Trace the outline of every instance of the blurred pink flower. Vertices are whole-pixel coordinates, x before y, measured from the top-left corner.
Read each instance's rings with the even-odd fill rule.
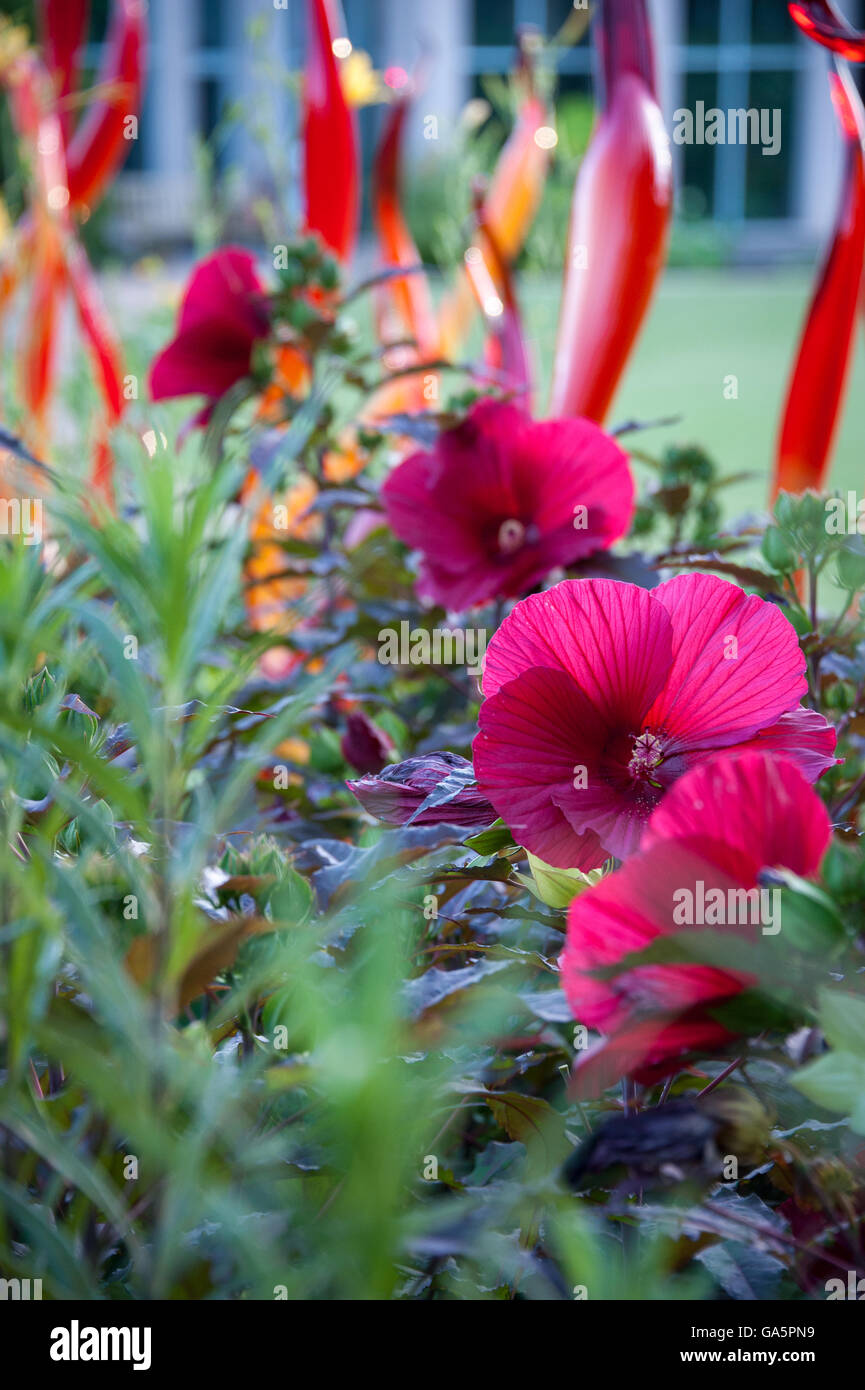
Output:
[[[627,457],[614,440],[593,423],[580,419],[537,422],[513,405],[484,400],[456,428],[442,432],[432,452],[415,452],[395,468],[384,485],[382,495],[390,526],[401,540],[422,553],[418,593],[455,612],[498,597],[524,594],[556,567],[569,564],[608,547],[627,531],[632,515],[634,488]]]
[[[150,375],[150,393],[153,401],[189,395],[204,395],[209,403],[194,423],[205,424],[216,401],[238,381],[249,374],[254,344],[269,335],[270,323],[265,287],[257,275],[253,255],[237,247],[224,247],[196,265],[186,289],[180,311],[175,337],[153,361]]]
[[[805,661],[793,628],[778,608],[724,580],[704,575],[680,575],[650,592],[629,584],[599,579],[569,580],[518,603],[491,640],[486,653],[480,722],[473,753],[479,786],[522,845],[555,867],[592,869],[611,856],[624,858],[638,847],[646,820],[669,788],[688,768],[723,748],[757,748],[791,757],[812,781],[834,762],[835,731],[820,714],[798,707],[806,688]]]

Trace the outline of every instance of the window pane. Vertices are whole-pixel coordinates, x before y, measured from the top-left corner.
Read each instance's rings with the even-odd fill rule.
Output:
[[[720,0],[687,0],[686,17],[686,34],[688,44],[714,44],[718,42],[719,22],[719,8]]]
[[[683,159],[682,186],[680,197],[680,205],[684,213],[689,217],[711,216],[714,208],[714,178],[716,145],[691,143],[682,146]],[[717,74],[713,72],[697,72],[686,75],[684,107],[695,114],[697,101],[703,101],[706,111],[715,106],[717,94]]]
[[[798,31],[789,16],[786,4],[773,5],[762,0],[753,0],[751,15],[751,41],[758,44],[767,43],[792,44]]]
[[[474,42],[479,45],[509,45],[513,43],[515,26],[513,0],[475,0],[474,15]]]
[[[213,78],[207,78],[200,83],[200,108],[199,130],[202,138],[208,139],[214,132],[221,118],[223,111],[223,102],[220,82]]]
[[[752,72],[750,80],[749,105],[761,111],[765,134],[771,137],[773,130],[781,137],[777,154],[763,154],[761,145],[748,145],[746,161],[746,216],[750,218],[784,218],[790,213],[791,172],[794,166],[794,134],[795,124],[793,119],[794,75],[788,71]]]
[[[209,48],[217,48],[223,46],[225,42],[223,0],[204,0],[200,10],[200,42],[202,47]]]

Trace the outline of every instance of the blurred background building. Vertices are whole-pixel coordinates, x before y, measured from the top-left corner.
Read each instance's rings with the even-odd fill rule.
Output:
[[[127,253],[189,242],[200,214],[202,180],[219,173],[234,181],[234,198],[242,205],[260,191],[296,199],[296,94],[304,41],[303,0],[149,0],[151,33],[148,89],[139,138],[117,187],[105,233],[110,244]],[[723,235],[728,255],[737,260],[808,254],[826,233],[832,221],[840,171],[839,144],[826,81],[829,60],[823,48],[803,40],[788,16],[785,0],[651,0],[663,106],[669,130],[680,107],[765,108],[781,110],[782,138],[778,155],[765,156],[758,145],[676,145],[679,225],[710,225]],[[573,9],[572,0],[342,0],[346,26],[356,49],[367,50],[376,68],[397,64],[410,69],[423,46],[430,53],[423,111],[437,114],[443,151],[467,100],[482,93],[489,75],[505,75],[513,63],[515,31],[532,25],[548,36],[556,33]],[[592,94],[592,45],[585,41],[561,51],[558,63],[560,106]],[[94,0],[90,62],[96,66],[108,0]],[[380,112],[374,108],[361,112],[367,157]],[[0,9],[26,19],[31,5],[5,0]],[[863,0],[846,0],[845,11],[852,22],[862,21]]]

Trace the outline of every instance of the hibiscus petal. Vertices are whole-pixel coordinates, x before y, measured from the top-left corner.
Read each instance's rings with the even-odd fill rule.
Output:
[[[516,464],[539,483],[535,520],[542,533],[554,533],[562,529],[571,542],[566,560],[573,561],[611,544],[627,532],[634,511],[634,483],[626,454],[613,439],[591,421],[582,418],[536,422],[522,436]],[[586,507],[586,527],[575,525],[580,518],[574,510],[577,505]]]
[[[202,394],[216,399],[249,372],[250,342],[223,331],[221,325],[201,325],[185,331],[165,347],[153,361],[150,374],[150,394],[154,401],[193,394]]]
[[[185,292],[175,337],[155,359],[150,372],[151,399],[157,400],[192,394],[202,394],[215,400],[249,372],[253,344],[269,332],[269,318],[264,287],[256,274],[254,258],[243,249],[228,247],[219,250],[195,267]]]
[[[761,868],[783,866],[804,877],[816,872],[831,836],[831,823],[826,807],[810,786],[801,770],[791,762],[756,750],[752,750],[719,757],[694,767],[671,788],[648,822],[643,843],[644,849],[661,842],[695,840],[718,861],[737,868],[740,882],[753,885]]]
[[[390,473],[382,488],[381,495],[391,529],[409,547],[425,551],[431,550],[434,561],[442,563],[454,555],[456,562],[454,567],[464,566],[473,558],[481,559],[483,552],[479,542],[472,511],[467,507],[454,506],[453,498],[447,494],[441,496],[437,486],[440,469],[439,459],[432,453],[419,451],[406,458]]]
[[[684,1054],[696,1049],[723,1045],[732,1034],[711,1016],[711,1006],[734,997],[753,982],[749,976],[695,961],[624,966],[625,957],[645,949],[661,935],[690,930],[673,921],[683,887],[698,895],[698,884],[727,893],[739,886],[736,879],[713,863],[701,843],[664,842],[633,857],[620,869],[574,901],[569,912],[567,940],[560,961],[563,988],[575,1017],[583,1024],[610,1033],[610,1039],[578,1060],[576,1082],[582,1094],[594,1094],[627,1074],[646,1081],[676,1068]],[[722,930],[750,937],[759,927],[730,924]],[[610,979],[597,979],[592,972],[619,965],[623,968]],[[693,926],[693,946],[698,956],[702,927]]]
[[[390,474],[382,493],[390,527],[405,542],[423,555],[418,592],[450,608],[471,606],[495,597],[525,594],[556,568],[608,546],[627,529],[633,510],[633,483],[626,455],[610,437],[588,421],[570,420],[534,424],[523,409],[488,400],[477,405],[458,427],[442,432],[433,451],[413,453]],[[509,522],[517,534],[506,545],[503,529]]]
[[[576,1017],[591,1027],[607,1028],[632,1012],[676,1014],[700,1001],[738,993],[744,977],[698,963],[639,965],[625,970],[612,981],[596,980],[587,972],[619,962],[628,954],[642,950],[660,935],[687,930],[673,921],[681,890],[700,881],[725,893],[740,886],[740,882],[713,863],[701,845],[668,841],[636,856],[570,905],[566,946],[560,960],[563,987]],[[730,926],[723,930],[735,931],[741,928]]]
[[[843,760],[833,757],[838,736],[833,726],[817,711],[800,707],[781,716],[774,724],[758,733],[754,738],[736,746],[736,750],[770,751],[794,762],[810,782],[815,782],[830,767]]]
[[[755,735],[797,704],[807,688],[805,659],[792,626],[777,607],[757,597],[745,595],[738,586],[710,575],[680,575],[655,588],[652,599],[667,610],[672,623],[673,661],[665,687],[646,717],[649,725],[672,736],[670,749],[719,748]]]
[[[251,338],[266,335],[269,325],[269,316],[264,302],[265,288],[256,271],[254,257],[245,249],[234,247],[223,247],[199,263],[193,271],[183,299],[178,325],[180,333],[204,323],[219,323],[243,336]]]
[[[503,585],[501,575],[485,561],[479,561],[463,570],[451,570],[424,559],[419,567],[416,591],[419,597],[427,599],[453,613],[463,612],[504,593],[507,589]]]
[[[668,792],[649,822],[640,852],[600,884],[574,900],[569,911],[566,945],[560,960],[563,988],[575,1016],[584,1024],[612,1033],[611,1039],[578,1060],[576,1084],[582,1094],[593,1094],[626,1073],[648,1082],[674,1069],[688,1052],[723,1045],[732,1034],[712,1017],[712,1007],[752,984],[749,975],[699,962],[700,918],[692,929],[678,924],[683,888],[693,893],[692,905],[706,900],[712,888],[721,888],[729,918],[730,890],[752,889],[762,868],[779,865],[802,875],[815,873],[832,832],[827,811],[795,764],[765,752],[733,752],[694,767]],[[691,961],[625,966],[627,956],[645,949],[659,936],[683,931],[694,944]],[[721,930],[750,940],[760,931],[757,923],[744,920],[738,900],[735,914]],[[596,978],[600,967],[619,967],[611,979]],[[779,984],[783,983],[784,952],[777,953]],[[771,988],[771,981],[761,978],[761,988]]]
[[[564,581],[545,592],[528,597],[507,616],[487,648],[483,684],[484,694],[491,697],[502,685],[536,665],[568,672],[607,727],[641,729],[647,708],[662,689],[671,658],[672,632],[667,612],[648,592],[633,585],[602,579]]]
[[[651,1085],[680,1068],[689,1055],[699,1052],[700,1056],[719,1054],[734,1037],[727,1028],[711,1019],[694,1016],[668,1022],[656,1019],[641,1020],[579,1054],[575,1064],[570,1094],[580,1100],[594,1099],[629,1075],[642,1084]]]
[[[478,788],[512,829],[517,841],[553,867],[587,870],[601,865],[606,857],[594,832],[576,833],[563,807],[576,812],[582,792],[573,788],[575,765],[588,766],[590,783],[603,731],[597,715],[574,682],[563,672],[539,667],[523,673],[481,706],[479,731],[472,749]]]

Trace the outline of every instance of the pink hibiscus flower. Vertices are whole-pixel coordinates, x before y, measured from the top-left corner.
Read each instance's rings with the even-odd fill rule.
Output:
[[[175,337],[153,361],[150,376],[150,390],[153,401],[195,394],[206,396],[208,404],[195,423],[205,424],[217,400],[238,381],[250,373],[254,343],[269,336],[270,320],[266,300],[266,289],[256,273],[254,257],[243,249],[226,246],[196,265],[184,294]]]
[[[441,434],[433,451],[411,454],[390,475],[381,491],[389,523],[399,539],[422,553],[418,593],[455,612],[498,597],[524,594],[556,567],[569,564],[607,547],[626,532],[632,516],[634,489],[626,454],[597,425],[581,419],[537,422],[513,405],[485,401],[476,405],[462,424]]]
[[[473,747],[478,786],[525,847],[555,867],[589,869],[600,866],[608,856],[626,857],[638,847],[645,822],[667,790],[687,769],[721,749],[758,748],[790,756],[813,781],[834,762],[835,731],[819,713],[798,707],[806,688],[805,661],[794,630],[779,608],[711,575],[681,575],[650,592],[626,583],[597,579],[567,581],[518,603],[489,643],[486,654],[479,731]]]
[[[560,960],[563,987],[574,1015],[582,1024],[610,1035],[578,1058],[575,1079],[581,1095],[597,1094],[626,1074],[648,1083],[676,1069],[691,1052],[721,1052],[736,1035],[730,1019],[723,1019],[724,1005],[755,983],[749,975],[700,963],[634,964],[605,981],[592,974],[650,946],[659,936],[699,927],[735,933],[749,940],[783,940],[782,935],[763,937],[767,908],[776,914],[780,905],[755,893],[765,868],[786,868],[801,876],[815,874],[832,833],[827,810],[794,763],[764,752],[752,751],[735,755],[722,755],[689,771],[651,816],[641,851],[570,905],[566,946]],[[687,892],[702,909],[692,924],[683,920]],[[783,947],[778,957],[780,979],[784,958]]]

